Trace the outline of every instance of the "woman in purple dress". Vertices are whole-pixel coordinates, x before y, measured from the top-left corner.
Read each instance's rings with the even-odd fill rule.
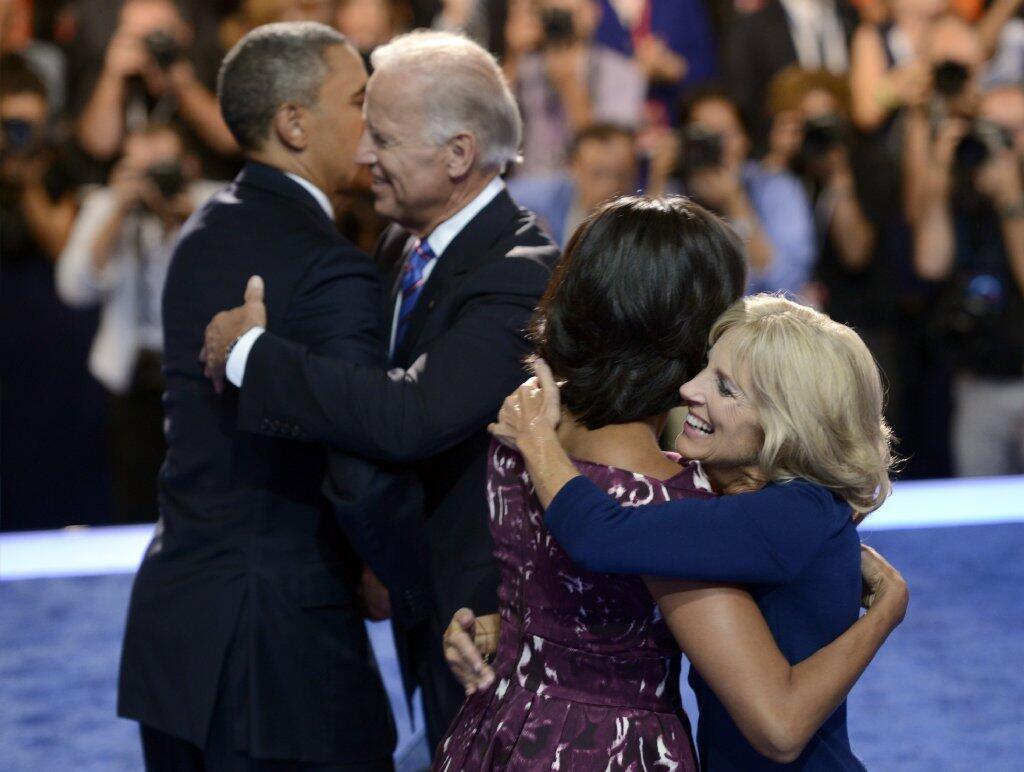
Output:
[[[521,456],[495,443],[492,447],[487,490],[496,555],[501,567],[500,608],[501,630],[491,686],[470,695],[437,752],[434,768],[446,772],[488,769],[542,770],[643,769],[691,771],[697,768],[679,692],[680,651],[641,578],[589,573],[574,564],[542,527],[543,509],[533,495]],[[577,420],[565,429],[565,449],[578,460],[579,470],[627,504],[711,495],[694,470],[661,453],[656,442],[668,410],[678,403],[677,385],[697,371],[707,330],[722,311],[742,293],[746,271],[738,242],[713,214],[682,199],[653,200],[631,197],[608,205],[576,232],[542,302],[536,337],[541,354],[551,357],[556,349],[573,364],[574,376],[566,398]]]
[[[543,525],[543,513],[520,454],[495,444],[492,448],[487,489],[496,554],[501,565],[500,636],[493,666],[466,678],[468,698],[436,753],[435,770],[696,770],[697,765],[679,693],[680,651],[641,578],[590,572],[572,563]],[[700,369],[707,332],[716,318],[743,291],[743,256],[733,235],[711,214],[684,199],[624,198],[605,206],[576,232],[542,302],[536,332],[539,351],[567,381],[561,395],[569,418],[561,422],[557,438],[580,472],[625,505],[634,506],[688,497],[707,498],[711,490],[695,465],[681,466],[678,457],[661,453],[656,443],[667,411],[678,403],[678,386]],[[729,646],[776,647],[753,602],[722,608],[724,614],[756,615],[759,625],[746,640],[720,642]],[[853,666],[830,656],[809,677],[843,683]],[[823,699],[812,689],[801,698],[817,707]],[[452,662],[472,662],[471,651],[450,658]],[[862,644],[873,653],[878,641]]]

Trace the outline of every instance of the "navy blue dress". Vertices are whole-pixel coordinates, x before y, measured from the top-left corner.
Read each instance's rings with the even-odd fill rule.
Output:
[[[573,478],[549,505],[544,522],[571,558],[591,571],[662,576],[698,581],[747,584],[782,653],[792,665],[802,661],[846,631],[859,617],[861,584],[859,540],[848,505],[823,487],[803,480],[768,485],[759,491],[703,500],[679,500],[636,507],[623,507],[585,477]],[[790,769],[825,771],[865,769],[851,750],[847,733],[845,701],[819,728],[799,758],[790,765],[775,764],[751,747],[713,692],[693,668],[689,680],[700,706],[697,739],[702,768],[707,772]]]

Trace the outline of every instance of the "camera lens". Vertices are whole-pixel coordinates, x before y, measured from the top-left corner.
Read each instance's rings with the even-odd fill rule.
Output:
[[[152,58],[161,69],[168,69],[184,55],[183,50],[173,36],[164,31],[158,30],[147,35],[143,40],[144,44]]]
[[[936,65],[933,69],[934,86],[937,93],[947,98],[956,97],[962,92],[969,78],[969,69],[963,64],[949,59]]]

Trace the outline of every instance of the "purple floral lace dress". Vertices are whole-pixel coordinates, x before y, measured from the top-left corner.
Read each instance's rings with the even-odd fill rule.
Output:
[[[496,683],[467,699],[437,751],[433,769],[442,772],[481,770],[581,770],[691,772],[697,769],[687,721],[679,696],[680,652],[641,578],[589,572],[573,564],[542,524],[543,512],[520,455],[493,442],[489,458],[487,493],[490,505],[491,530],[503,576],[500,591],[501,636],[494,663]],[[681,467],[680,473],[666,482],[618,469],[576,460],[577,468],[622,503],[636,505],[685,497],[711,496],[695,464]]]

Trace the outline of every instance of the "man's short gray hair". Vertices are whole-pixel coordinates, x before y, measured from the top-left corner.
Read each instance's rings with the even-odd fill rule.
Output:
[[[404,77],[415,77],[416,86],[424,101],[424,137],[439,146],[463,131],[473,134],[479,146],[478,168],[501,169],[518,160],[522,133],[522,121],[518,107],[499,66],[494,57],[478,44],[460,35],[443,32],[417,31],[396,38],[374,51],[370,58],[375,73],[394,72]]]
[[[280,106],[287,102],[308,106],[317,102],[321,87],[329,69],[324,56],[325,49],[347,43],[344,36],[328,26],[312,22],[285,22],[260,26],[243,37],[225,57],[218,75],[218,97],[223,118],[243,151],[258,151],[266,140],[273,117]]]

